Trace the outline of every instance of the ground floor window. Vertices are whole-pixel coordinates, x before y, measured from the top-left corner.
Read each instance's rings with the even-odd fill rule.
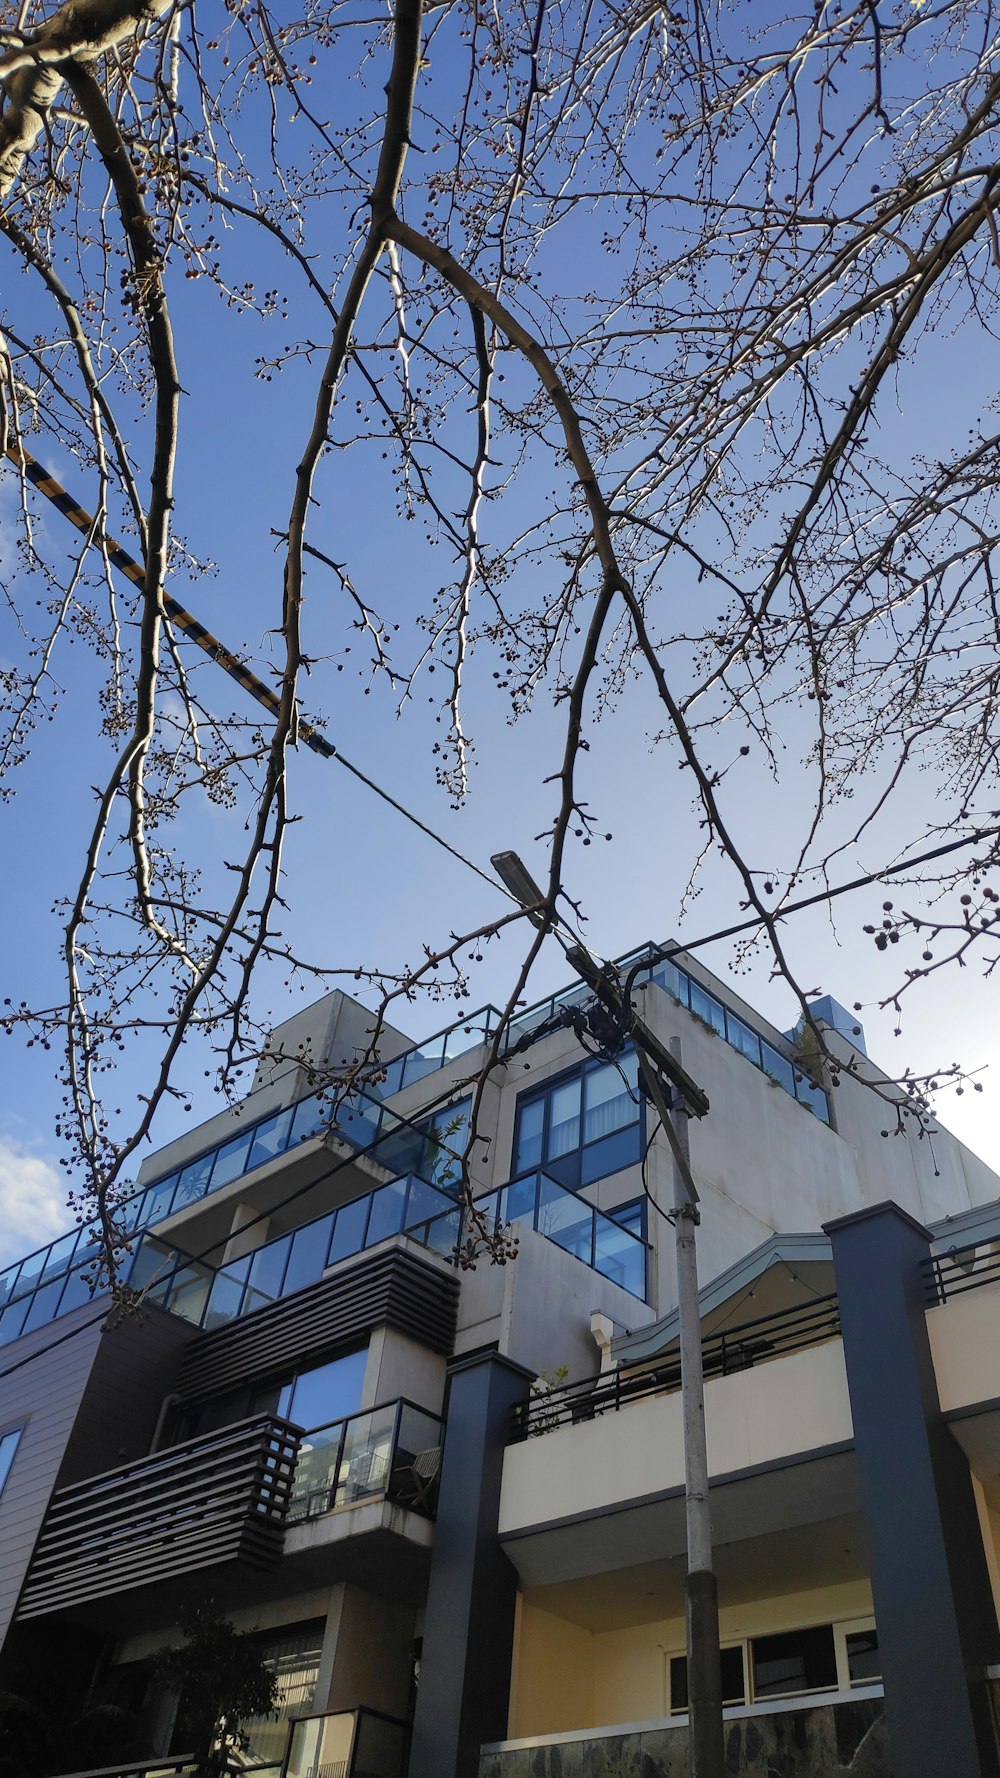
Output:
[[[280,1688],[277,1712],[263,1718],[248,1719],[242,1726],[249,1743],[248,1752],[258,1764],[278,1764],[283,1759],[287,1746],[290,1718],[309,1714],[316,1705],[315,1689],[318,1678],[325,1620],[319,1619],[308,1623],[288,1626],[280,1630],[264,1632],[259,1637],[260,1654],[278,1677]]]
[[[721,1650],[723,1704],[729,1706],[831,1690],[843,1690],[881,1680],[881,1669],[876,1628],[871,1620],[856,1620],[846,1623],[818,1625],[749,1638],[727,1644]],[[688,1707],[687,1655],[678,1652],[667,1657],[666,1689],[670,1714],[685,1712]]]

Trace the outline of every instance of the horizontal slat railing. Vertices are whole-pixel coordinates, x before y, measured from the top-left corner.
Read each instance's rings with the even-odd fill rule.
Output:
[[[984,1285],[1000,1283],[1000,1242],[980,1240],[930,1255],[921,1262],[925,1291],[929,1306],[938,1306],[953,1297]]]
[[[56,1492],[47,1513],[18,1608],[18,1618],[35,1617],[92,1599],[149,1585],[183,1572],[237,1559],[264,1568],[278,1559],[289,1505],[300,1436],[298,1429],[270,1416],[258,1416]]]
[[[640,1400],[678,1391],[681,1383],[679,1355],[672,1354],[659,1363],[639,1372],[615,1371],[608,1379],[590,1379],[547,1392],[514,1409],[509,1442],[516,1442],[627,1407]],[[780,1356],[823,1342],[840,1334],[839,1306],[835,1292],[817,1297],[813,1302],[752,1320],[705,1339],[702,1345],[705,1378],[726,1376]]]

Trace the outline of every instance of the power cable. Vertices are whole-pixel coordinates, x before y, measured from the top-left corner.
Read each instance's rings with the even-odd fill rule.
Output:
[[[10,443],[5,454],[47,500],[81,532],[91,538],[99,534],[109,561],[130,581],[141,588],[146,577],[142,565],[121,544],[101,531],[94,516],[77,503],[53,475],[20,444]],[[164,590],[163,603],[165,616],[273,716],[280,712],[279,696],[174,598]],[[315,726],[300,718],[297,724],[297,735],[314,753],[337,762],[398,813],[493,888],[510,895],[501,883],[462,853],[359,768]]]
[[[414,826],[496,890],[500,889],[512,902],[518,899],[503,883],[465,856],[352,762],[314,726],[300,719],[297,732],[311,749],[326,758],[333,759]],[[164,592],[164,610],[175,624],[246,691],[274,715],[281,704],[275,693],[172,596]],[[1000,834],[1000,826],[992,826],[838,886],[786,904],[772,916],[777,920],[887,879]],[[78,530],[92,538],[99,530],[95,520],[21,444],[10,443],[5,454],[33,484]],[[681,945],[659,947],[660,959],[667,960],[683,951],[689,952],[765,925],[769,916],[759,915],[731,925]],[[118,542],[100,533],[109,560],[134,584],[144,585],[144,569]]]

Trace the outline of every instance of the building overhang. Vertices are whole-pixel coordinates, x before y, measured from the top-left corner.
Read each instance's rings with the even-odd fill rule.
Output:
[[[711,1318],[734,1302],[747,1297],[758,1281],[775,1268],[791,1270],[793,1283],[802,1283],[803,1298],[815,1293],[813,1280],[800,1280],[799,1268],[818,1265],[828,1268],[832,1282],[832,1249],[828,1237],[821,1233],[774,1234],[699,1291],[699,1302],[703,1324],[710,1323],[705,1331],[712,1332]],[[678,1311],[674,1310],[649,1326],[613,1338],[611,1349],[613,1365],[627,1366],[656,1358],[676,1344],[678,1337]],[[816,1286],[820,1291],[832,1288],[832,1283],[817,1279]]]

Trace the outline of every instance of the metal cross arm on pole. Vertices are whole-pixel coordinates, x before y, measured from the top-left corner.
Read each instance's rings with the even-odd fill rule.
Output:
[[[562,945],[567,961],[600,1001],[613,1012],[621,1025],[627,1018],[629,1031],[684,1100],[690,1115],[705,1116],[709,1109],[708,1097],[631,1005],[626,1004],[620,979],[613,966],[603,965],[581,944],[568,945],[558,931],[553,933]],[[545,912],[546,898],[519,856],[511,850],[491,855],[491,863],[504,885],[521,905],[532,924],[542,930],[548,923]]]
[[[708,1097],[670,1052],[660,1038],[633,1008],[625,1005],[617,972],[608,973],[582,945],[566,949],[567,961],[601,1000],[615,1011],[628,1017],[633,1038],[654,1063],[658,1072],[667,1078],[682,1097],[690,1115],[704,1117],[710,1109]]]

